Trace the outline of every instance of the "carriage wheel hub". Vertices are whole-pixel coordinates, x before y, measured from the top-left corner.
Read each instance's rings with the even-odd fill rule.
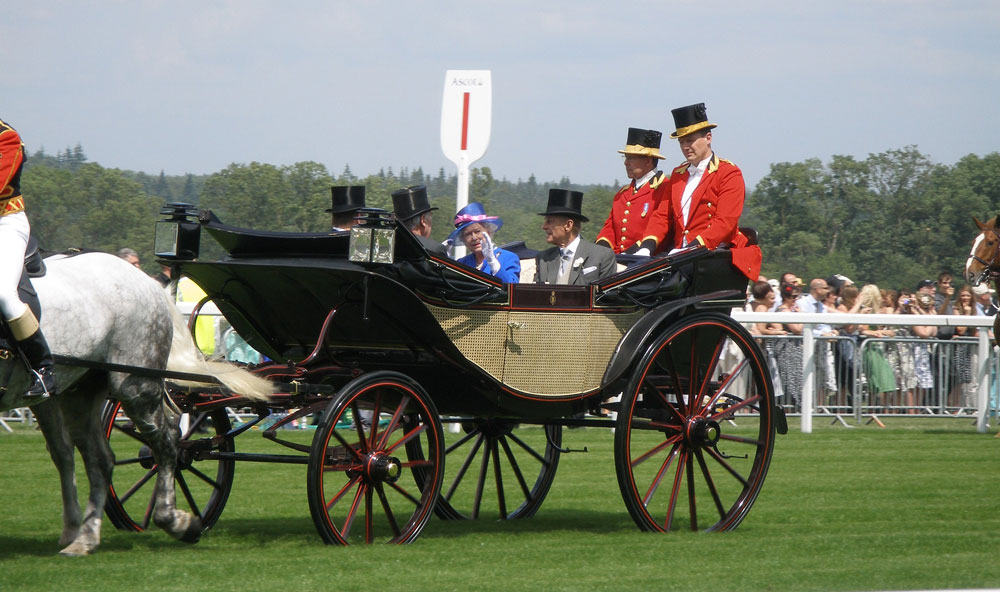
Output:
[[[367,466],[367,472],[369,477],[374,481],[383,481],[389,483],[395,483],[401,475],[402,471],[402,465],[398,458],[383,454],[375,454],[370,457]]]
[[[690,419],[687,424],[685,431],[685,439],[692,445],[703,447],[710,447],[716,445],[720,438],[721,434],[721,428],[717,421],[699,417]]]

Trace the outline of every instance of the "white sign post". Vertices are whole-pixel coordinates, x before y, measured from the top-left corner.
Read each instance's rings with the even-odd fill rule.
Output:
[[[442,107],[441,130],[441,144],[444,155],[457,166],[458,172],[456,212],[468,205],[469,175],[470,165],[485,154],[490,139],[492,103],[491,72],[487,70],[447,70],[445,80]]]

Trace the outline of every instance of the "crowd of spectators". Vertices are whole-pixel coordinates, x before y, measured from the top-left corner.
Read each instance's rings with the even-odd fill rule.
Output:
[[[817,407],[842,408],[850,406],[858,384],[864,385],[868,398],[865,404],[880,411],[920,413],[922,409],[957,410],[975,406],[975,343],[966,337],[976,337],[979,328],[922,325],[915,319],[909,326],[881,326],[876,323],[844,325],[825,323],[802,324],[789,315],[787,322],[753,323],[748,327],[752,333],[758,335],[767,352],[779,401],[788,406],[798,406],[802,393],[802,331],[809,326],[816,341]],[[955,287],[954,276],[943,271],[936,280],[923,279],[913,289],[883,289],[871,283],[860,287],[843,275],[812,279],[808,285],[792,273],[785,273],[778,279],[761,278],[752,286],[746,310],[757,312],[789,312],[901,315],[949,315],[994,316],[997,312],[994,291],[985,285]]]

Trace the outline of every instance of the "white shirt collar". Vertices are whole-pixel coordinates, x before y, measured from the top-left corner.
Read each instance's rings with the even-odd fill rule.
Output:
[[[711,155],[700,162],[689,170],[689,174],[693,175],[695,174],[700,175],[704,173],[708,166],[708,163],[712,160],[712,155]]]
[[[564,247],[560,248],[560,254],[562,255],[568,252],[571,254],[575,255],[577,251],[580,241],[580,237],[579,235],[572,241]]]
[[[655,166],[654,168],[638,180],[634,180],[634,189],[637,190],[639,189],[653,178],[653,176],[659,171]]]

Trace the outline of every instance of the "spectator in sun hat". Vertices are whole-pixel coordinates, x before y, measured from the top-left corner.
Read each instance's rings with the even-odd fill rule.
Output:
[[[581,225],[589,219],[582,214],[583,192],[554,188],[549,190],[547,210],[539,214],[545,217],[542,226],[547,242],[554,245],[536,256],[535,283],[585,285],[614,274],[616,269],[616,263],[613,251],[605,245],[581,240],[580,231]]]
[[[623,155],[626,175],[631,180],[629,184],[618,190],[613,199],[611,211],[595,242],[609,247],[616,253],[621,253],[639,242],[643,237],[654,206],[654,191],[667,177],[657,169],[657,162],[664,158],[659,151],[662,135],[660,131],[629,127],[628,131],[626,147],[618,152]]]
[[[357,211],[365,207],[365,186],[331,186],[332,207],[324,211],[331,214],[331,226],[333,231],[348,231],[355,223],[354,216]]]
[[[973,293],[976,303],[977,315],[984,316],[995,316],[998,309],[993,300],[994,291],[985,284],[980,284],[972,288]]]
[[[457,261],[476,268],[490,274],[505,283],[515,283],[519,282],[520,264],[518,256],[511,252],[495,247],[492,236],[504,225],[501,217],[487,215],[482,204],[478,202],[472,202],[457,212],[454,222],[456,228],[449,237],[449,241],[454,242],[460,239],[470,253]]]

